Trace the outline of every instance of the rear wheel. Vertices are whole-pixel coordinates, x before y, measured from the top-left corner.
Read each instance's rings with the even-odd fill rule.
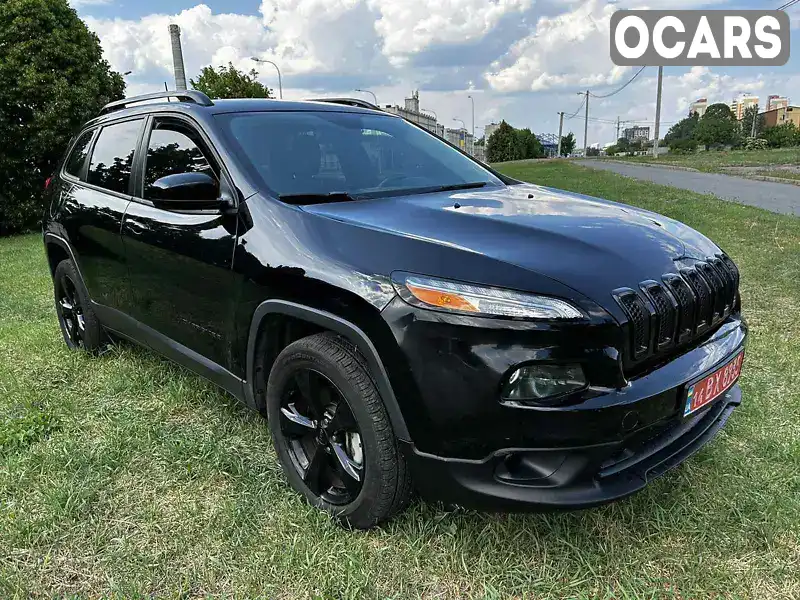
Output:
[[[410,498],[411,484],[403,456],[399,451],[386,411],[363,358],[349,342],[331,333],[323,333],[299,340],[290,345],[278,356],[271,370],[267,391],[267,411],[275,449],[291,485],[314,505],[336,516],[343,524],[357,528],[369,528],[386,520],[406,506]]]
[[[81,279],[73,262],[66,258],[58,264],[54,273],[54,289],[56,310],[60,327],[67,346],[72,349],[80,349],[94,353],[102,349],[104,337],[102,328],[88,300],[88,295]]]

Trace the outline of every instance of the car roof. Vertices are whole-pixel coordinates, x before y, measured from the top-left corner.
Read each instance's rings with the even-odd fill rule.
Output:
[[[379,114],[394,117],[394,115],[380,111],[377,107],[373,108],[368,103],[341,98],[310,100],[285,100],[256,98],[236,99],[220,99],[209,101],[210,106],[188,101],[170,101],[166,98],[151,100],[137,100],[137,97],[125,99],[130,103],[137,103],[130,106],[125,106],[109,110],[89,121],[85,126],[92,126],[124,117],[142,115],[166,110],[191,115],[209,115],[242,112],[296,112],[300,111],[313,112],[344,112],[368,114]]]

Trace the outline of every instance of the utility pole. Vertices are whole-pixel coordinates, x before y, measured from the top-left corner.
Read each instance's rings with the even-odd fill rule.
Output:
[[[619,140],[620,126],[620,117],[618,116],[616,124],[616,132],[615,145],[618,140]]]
[[[586,91],[585,106],[585,121],[584,144],[584,150],[583,157],[587,159],[588,153],[588,130],[589,108],[589,97],[590,91],[588,90]]]
[[[658,74],[657,93],[656,111],[654,135],[653,150],[653,156],[657,158],[658,156],[659,135],[661,110],[663,74],[663,66],[659,66]]]
[[[557,158],[561,156],[562,139],[563,125],[564,115],[565,113],[563,111],[558,113],[560,117],[559,126],[558,140],[557,151]]]
[[[759,115],[758,109],[758,105],[756,103],[756,110],[752,120],[751,138],[755,138],[756,136],[756,125]]]
[[[474,99],[472,95],[467,96],[471,100],[472,108],[472,134],[474,140],[475,132],[475,108]]]

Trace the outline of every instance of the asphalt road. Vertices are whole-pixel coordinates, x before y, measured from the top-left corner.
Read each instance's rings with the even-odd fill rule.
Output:
[[[578,164],[596,169],[611,171],[629,177],[688,190],[699,193],[709,193],[724,199],[762,208],[776,213],[800,216],[800,186],[748,179],[727,175],[670,169],[596,160],[582,160]]]

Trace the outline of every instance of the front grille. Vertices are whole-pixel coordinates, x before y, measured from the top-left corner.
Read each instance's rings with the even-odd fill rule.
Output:
[[[628,318],[627,331],[629,346],[626,350],[627,366],[647,360],[687,343],[708,331],[738,309],[737,303],[739,279],[739,272],[732,260],[725,255],[717,255],[680,270],[679,274],[669,273],[662,276],[661,281],[646,281],[641,283],[638,290],[627,288],[619,289],[612,293]]]

